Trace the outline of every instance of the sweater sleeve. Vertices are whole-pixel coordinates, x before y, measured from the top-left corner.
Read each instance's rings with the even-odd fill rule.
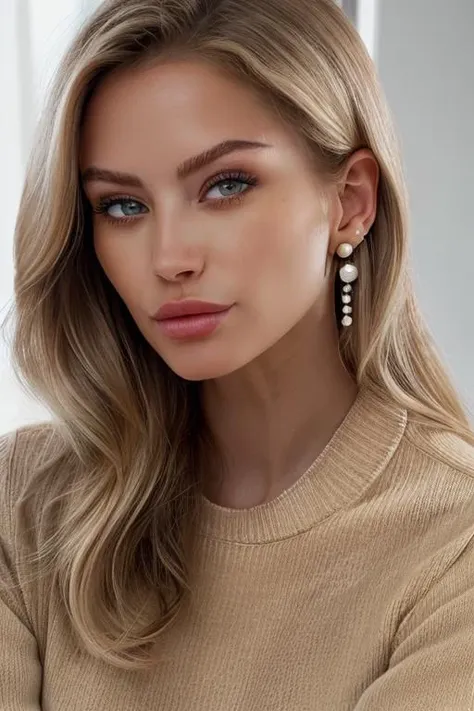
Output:
[[[465,535],[462,547],[446,572],[413,608],[401,624],[395,637],[389,665],[385,673],[375,680],[364,692],[353,711],[427,711],[474,711],[474,531]]]
[[[36,640],[29,622],[27,610],[15,566],[15,536],[13,516],[13,502],[12,489],[13,469],[11,465],[16,438],[16,433],[0,436],[0,709],[7,711],[39,711],[42,673]]]

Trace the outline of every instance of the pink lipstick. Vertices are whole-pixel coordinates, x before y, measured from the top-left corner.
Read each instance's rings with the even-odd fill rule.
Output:
[[[165,303],[152,318],[158,323],[162,332],[170,338],[179,340],[184,339],[205,337],[213,333],[218,326],[223,322],[233,305],[225,305],[195,300],[184,300]]]

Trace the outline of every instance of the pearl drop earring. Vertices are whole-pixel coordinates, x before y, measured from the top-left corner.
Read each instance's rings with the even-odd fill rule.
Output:
[[[353,310],[351,305],[352,299],[351,294],[353,290],[351,283],[355,281],[358,277],[358,269],[353,263],[348,263],[340,268],[339,275],[341,279],[345,284],[342,290],[342,309],[344,316],[341,322],[344,327],[348,327],[353,323],[353,319],[350,315]],[[342,243],[337,249],[338,256],[342,258],[347,258],[351,256],[354,250],[351,244],[347,243]],[[359,237],[361,233],[360,228],[356,232],[356,236]]]

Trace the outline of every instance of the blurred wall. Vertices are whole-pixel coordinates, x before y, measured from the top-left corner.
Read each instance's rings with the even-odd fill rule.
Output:
[[[474,0],[378,0],[378,36],[376,56],[380,75],[401,136],[411,200],[415,281],[422,307],[448,366],[467,405],[474,412],[474,224],[473,216],[474,184]]]
[[[13,292],[13,274],[12,251],[14,225],[20,197],[25,166],[39,109],[59,59],[79,24],[95,6],[99,0],[0,0],[0,84],[2,88],[2,104],[0,112],[0,165],[4,168],[0,172],[0,193],[2,197],[0,228],[0,323],[5,315],[11,303]],[[9,361],[7,342],[0,336],[0,434],[23,424],[49,418],[49,413],[41,406],[24,394],[13,376]]]

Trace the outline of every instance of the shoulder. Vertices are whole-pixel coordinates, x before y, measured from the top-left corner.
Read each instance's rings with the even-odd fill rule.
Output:
[[[392,474],[390,479],[396,492],[396,505],[408,509],[414,525],[425,530],[432,529],[439,541],[474,534],[474,446],[455,433],[430,424],[423,425],[408,414],[406,428],[393,462]]]
[[[54,423],[44,422],[36,424],[24,426],[6,433],[0,436],[0,475],[3,484],[15,488],[25,483],[28,478],[28,473],[47,459],[64,451],[64,441]]]
[[[443,471],[449,471],[463,475],[474,483],[474,445],[466,441],[456,433],[439,428],[420,424],[409,416],[405,432],[405,440],[415,456],[419,457],[420,461],[427,462]]]
[[[20,428],[0,436],[0,616],[11,610],[17,618],[19,631],[24,627],[36,636],[37,643],[44,646],[43,632],[45,628],[48,605],[51,598],[52,568],[42,567],[46,559],[37,557],[40,542],[49,536],[54,521],[48,508],[47,504],[54,500],[51,484],[56,479],[59,485],[62,478],[57,478],[58,470],[49,465],[56,461],[66,475],[68,468],[64,469],[61,454],[64,450],[64,442],[57,428],[51,423],[41,423]]]
[[[24,426],[6,433],[0,436],[0,525],[7,526],[7,521],[11,522],[16,507],[24,492],[33,482],[41,467],[58,460],[66,450],[66,445],[57,428],[53,423],[44,422],[32,425]]]

